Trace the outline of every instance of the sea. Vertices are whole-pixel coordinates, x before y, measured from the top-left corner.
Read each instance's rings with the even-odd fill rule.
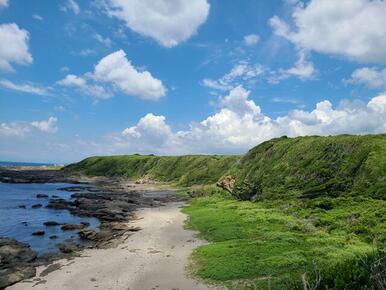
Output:
[[[70,239],[78,243],[84,243],[79,238],[76,231],[62,231],[59,226],[45,226],[44,222],[51,221],[55,221],[59,223],[69,223],[78,224],[81,222],[89,222],[91,229],[98,230],[99,222],[96,218],[90,218],[74,216],[67,210],[49,209],[45,207],[48,204],[49,198],[37,198],[37,194],[47,194],[51,199],[56,197],[71,200],[71,194],[75,192],[62,191],[57,189],[62,187],[76,186],[76,184],[66,183],[48,183],[44,184],[38,183],[19,184],[7,183],[0,183],[0,237],[11,237],[21,242],[28,243],[39,255],[58,252],[58,244]],[[45,231],[44,236],[35,236],[31,234],[37,231]],[[41,204],[41,208],[33,208],[32,205]],[[57,236],[57,239],[49,239],[53,235]]]

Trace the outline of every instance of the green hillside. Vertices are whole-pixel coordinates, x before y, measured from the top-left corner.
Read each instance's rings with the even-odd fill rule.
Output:
[[[87,175],[98,176],[117,176],[131,178],[137,178],[147,176],[157,181],[170,182],[180,185],[189,186],[196,184],[209,184],[214,183],[241,157],[237,156],[207,155],[166,156],[140,155],[124,155],[120,156],[114,156],[92,157],[85,159],[78,163],[72,164],[66,167],[65,170],[73,170],[81,172]]]
[[[386,289],[386,257],[384,252],[386,245],[386,134],[370,136],[352,136],[279,138],[268,141],[253,148],[226,173],[227,180],[234,180],[233,191],[203,189],[184,210],[189,215],[188,226],[201,232],[201,236],[212,243],[197,249],[193,255],[194,271],[199,277],[223,283],[230,289]]]
[[[318,137],[314,136],[293,138],[277,138],[263,143],[253,148],[230,170],[229,174],[236,179],[234,194],[241,199],[269,199],[282,198],[290,196],[300,196],[306,198],[313,198],[321,196],[359,195],[382,199],[386,198],[386,134],[380,135],[356,136],[345,135],[326,137]]]

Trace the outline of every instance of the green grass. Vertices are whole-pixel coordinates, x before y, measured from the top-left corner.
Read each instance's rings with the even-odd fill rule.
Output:
[[[79,171],[87,175],[100,176],[118,176],[130,178],[138,178],[146,175],[158,181],[174,183],[178,185],[187,186],[198,184],[209,184],[214,183],[241,157],[237,156],[209,155],[164,156],[144,155],[123,155],[121,156],[112,156],[92,157],[85,159],[80,162],[66,166],[65,170],[72,170]]]
[[[351,194],[386,199],[386,133],[378,135],[354,136],[347,135],[323,137],[312,136],[293,138],[277,138],[263,143],[253,148],[236,163],[228,173],[236,178],[236,189],[233,193],[241,199],[257,198],[261,200],[283,198],[294,196],[302,196],[310,198],[321,196],[335,196]]]
[[[337,226],[335,230],[329,230],[326,224],[318,223],[311,209],[305,214],[305,209],[299,214],[294,210],[283,209],[284,205],[259,202],[239,201],[214,195],[216,196],[202,197],[191,200],[188,207],[183,210],[189,217],[187,225],[192,228],[200,231],[202,237],[212,243],[199,248],[193,253],[194,272],[201,278],[224,283],[231,289],[268,289],[270,284],[271,289],[302,288],[301,275],[305,273],[312,276],[314,265],[325,274],[333,269],[340,268],[341,262],[356,261],[363,256],[372,254],[376,248],[366,237],[357,235],[351,230],[339,226],[341,219],[334,220],[334,216],[340,216],[349,215],[350,210],[344,207],[337,209],[330,216],[321,215],[321,219],[332,219],[329,224]],[[370,211],[376,203],[369,200],[369,203],[362,203],[362,212]],[[353,284],[349,287],[349,281],[344,281],[343,285],[349,289],[360,289],[356,280],[352,279]],[[330,289],[342,289],[329,272],[329,278],[335,286]],[[376,209],[384,212],[385,204],[377,204]],[[383,220],[382,230],[380,225],[374,227],[384,231],[386,226]],[[382,217],[374,220],[374,224],[380,221]]]

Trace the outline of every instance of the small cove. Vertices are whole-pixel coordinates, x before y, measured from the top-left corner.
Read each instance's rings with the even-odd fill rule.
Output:
[[[71,200],[71,196],[74,192],[63,191],[57,189],[65,187],[76,186],[76,184],[66,183],[0,183],[0,236],[14,238],[21,242],[28,243],[34,251],[40,255],[52,252],[58,252],[58,244],[70,239],[77,243],[83,243],[79,238],[76,231],[62,231],[60,226],[45,226],[44,223],[48,221],[54,221],[60,223],[65,223],[78,224],[82,222],[90,223],[89,229],[98,229],[100,222],[95,218],[74,216],[68,210],[50,209],[45,207],[48,203],[49,199],[56,198],[61,198],[67,200]],[[37,231],[43,231],[46,233],[41,236],[35,236],[31,234]],[[48,198],[38,198],[37,194],[48,195]],[[32,207],[40,204],[43,206],[34,208]],[[57,236],[57,239],[49,239],[53,236]]]

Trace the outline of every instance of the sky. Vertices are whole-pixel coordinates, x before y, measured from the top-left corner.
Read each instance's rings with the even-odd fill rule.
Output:
[[[73,162],[92,155],[145,154],[177,155],[182,154],[243,154],[252,147],[274,137],[289,136],[386,133],[386,0],[272,0],[188,0],[0,0],[0,160],[62,163]]]

